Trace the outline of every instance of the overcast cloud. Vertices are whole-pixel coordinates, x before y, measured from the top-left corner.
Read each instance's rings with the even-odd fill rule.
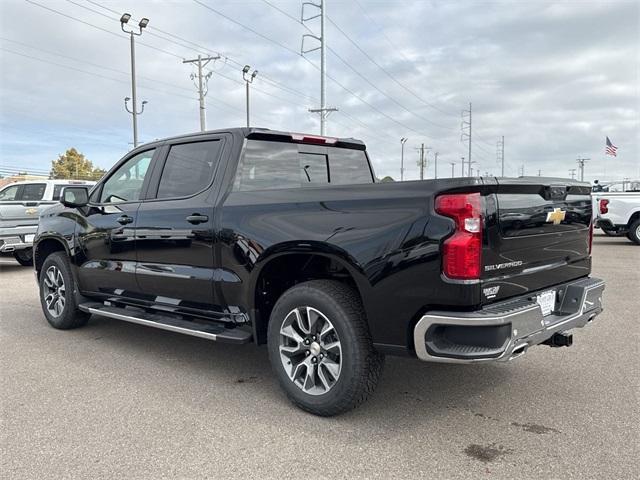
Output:
[[[496,139],[505,136],[506,175],[515,176],[523,164],[527,175],[568,176],[578,156],[590,158],[584,179],[620,180],[624,177],[640,178],[640,1],[607,2],[358,1],[327,0],[328,23],[328,74],[362,100],[328,80],[328,104],[340,109],[329,118],[328,135],[361,137],[367,144],[379,176],[399,177],[400,137],[407,137],[405,161],[408,178],[418,178],[416,147],[423,142],[439,154],[439,176],[451,175],[450,162],[456,162],[455,175],[460,175],[460,157],[468,154],[460,139],[460,112],[473,102],[473,157],[482,173],[500,174],[496,156]],[[189,67],[180,60],[217,51],[229,58],[214,64],[207,99],[208,129],[244,125],[244,90],[239,66],[249,64],[259,71],[252,94],[252,122],[255,126],[318,133],[319,121],[306,109],[319,106],[319,72],[297,55],[304,27],[262,0],[206,0],[202,2],[273,40],[268,41],[191,0],[171,1],[2,0],[1,9],[0,169],[49,170],[52,158],[74,146],[101,167],[108,168],[131,148],[131,116],[124,111],[124,96],[130,96],[128,37],[121,32],[117,12],[129,12],[136,18],[147,16],[151,22],[137,44],[138,98],[149,102],[138,122],[142,141],[199,130],[198,107]],[[296,19],[300,17],[300,0],[269,2]],[[617,158],[603,156],[606,134],[619,148]],[[392,76],[387,75],[342,35],[337,25]],[[434,175],[433,154],[429,154],[428,178]],[[318,51],[306,57],[319,65]],[[183,37],[179,41],[155,29]],[[65,13],[65,17],[34,3]],[[349,69],[336,53],[363,77]],[[316,30],[320,27],[311,21],[307,26]],[[103,31],[68,17],[95,25]]]

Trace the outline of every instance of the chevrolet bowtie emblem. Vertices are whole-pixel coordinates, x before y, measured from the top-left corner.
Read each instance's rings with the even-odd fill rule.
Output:
[[[25,210],[25,214],[28,215],[33,215],[39,212],[37,208],[29,208]]]
[[[553,208],[555,209],[551,212],[547,212],[546,223],[551,222],[555,225],[557,225],[561,223],[565,218],[566,212],[559,208]]]

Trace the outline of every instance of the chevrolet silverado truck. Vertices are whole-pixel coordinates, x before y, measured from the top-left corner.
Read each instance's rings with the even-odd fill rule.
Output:
[[[33,180],[10,183],[0,190],[0,254],[11,254],[22,266],[32,266],[32,246],[38,224],[39,214],[45,209],[59,201],[62,189],[66,186],[76,184],[92,185],[96,182],[90,182],[71,180]]]
[[[601,192],[594,194],[597,209],[596,226],[602,229],[607,235],[614,236],[619,236],[626,235],[628,239],[637,245],[640,245],[640,191],[629,191],[625,192]]]
[[[569,180],[539,178],[458,178],[377,184],[364,143],[350,138],[332,138],[251,128],[236,128],[165,139],[140,146],[121,159],[92,190],[76,186],[64,188],[61,204],[46,211],[40,221],[35,246],[35,267],[44,317],[54,328],[69,329],[85,325],[92,314],[221,342],[266,344],[274,374],[293,404],[323,417],[338,414],[361,404],[375,389],[387,354],[415,357],[423,361],[464,363],[510,361],[536,345],[567,346],[572,343],[571,329],[585,326],[602,311],[603,280],[590,277],[592,226],[590,185]]]

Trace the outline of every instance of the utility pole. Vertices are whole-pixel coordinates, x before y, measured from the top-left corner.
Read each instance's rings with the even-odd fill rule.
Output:
[[[463,156],[461,156],[461,177],[464,177],[465,175],[465,157]]]
[[[197,68],[197,73],[192,73],[190,77],[193,80],[198,92],[199,98],[200,129],[203,133],[206,129],[205,97],[208,92],[208,81],[212,73],[210,72],[203,75],[203,69],[210,61],[214,61],[220,59],[220,56],[213,57],[209,56],[203,58],[200,54],[197,58],[188,60],[183,60],[182,64],[196,64]]]
[[[249,76],[249,72],[251,68],[249,65],[245,65],[242,70],[243,78],[245,82],[246,86],[246,126],[249,127],[250,125],[250,85],[258,74],[258,70],[254,70]]]
[[[467,158],[469,166],[469,174],[471,173],[472,155],[471,149],[472,141],[472,105],[473,104],[469,103],[469,110],[463,110],[461,114],[461,141],[464,141],[465,137],[468,141],[468,156]]]
[[[326,128],[326,121],[329,114],[334,111],[337,111],[337,108],[326,106],[326,38],[325,29],[326,9],[325,0],[319,0],[319,3],[307,2],[302,2],[301,13],[301,24],[316,18],[320,18],[320,36],[309,34],[302,35],[301,50],[301,56],[314,51],[320,50],[321,63],[320,68],[321,75],[320,82],[320,108],[308,109],[312,113],[319,113],[320,117],[320,134],[325,136]],[[307,37],[311,38],[319,42],[319,46],[308,50],[304,50],[304,42]],[[305,18],[305,5],[319,9],[319,13]]]
[[[454,170],[455,166],[455,162],[449,162],[451,166],[452,170],[451,171],[451,178],[454,178],[455,176],[455,172]]]
[[[575,179],[576,169],[569,169],[569,172],[571,176],[571,179]]]
[[[525,175],[525,166],[524,164],[518,169],[519,171],[519,176],[524,177]]]
[[[502,139],[497,141],[497,158],[501,165],[501,176],[504,177],[504,135],[500,138]]]
[[[584,170],[585,162],[590,160],[590,158],[578,158],[577,160],[578,166],[580,170],[580,181],[584,181]]]
[[[403,136],[400,140],[401,144],[401,165],[400,169],[401,175],[401,181],[403,181],[404,177],[404,146],[408,138],[404,137]]]
[[[138,145],[137,116],[142,114],[144,111],[144,107],[147,101],[143,101],[139,113],[137,110],[137,97],[136,84],[135,61],[135,43],[134,36],[142,36],[142,30],[149,24],[149,19],[143,17],[138,23],[138,32],[133,29],[129,30],[125,30],[125,26],[131,18],[131,14],[125,12],[121,17],[120,21],[122,31],[130,35],[131,74],[132,98],[125,97],[125,110],[132,115],[133,133],[133,144],[135,149]],[[129,111],[128,104],[128,100],[132,100],[132,109]]]
[[[439,152],[436,151],[434,155],[434,178],[436,179],[438,178],[437,167],[438,163],[438,158]]]
[[[538,169],[538,176],[541,177],[541,171],[542,170]]]
[[[427,147],[425,149],[424,143],[422,143],[420,147],[415,149],[420,152],[420,158],[418,164],[420,168],[420,180],[424,180],[424,173],[426,166],[426,161],[425,150],[427,151],[431,148]]]

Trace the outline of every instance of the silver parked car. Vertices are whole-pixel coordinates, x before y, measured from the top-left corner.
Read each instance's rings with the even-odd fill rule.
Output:
[[[32,266],[32,244],[37,229],[39,216],[43,210],[58,202],[64,187],[70,185],[92,185],[96,182],[73,180],[29,180],[9,184],[0,190],[0,254],[12,253],[16,260],[23,266]]]

